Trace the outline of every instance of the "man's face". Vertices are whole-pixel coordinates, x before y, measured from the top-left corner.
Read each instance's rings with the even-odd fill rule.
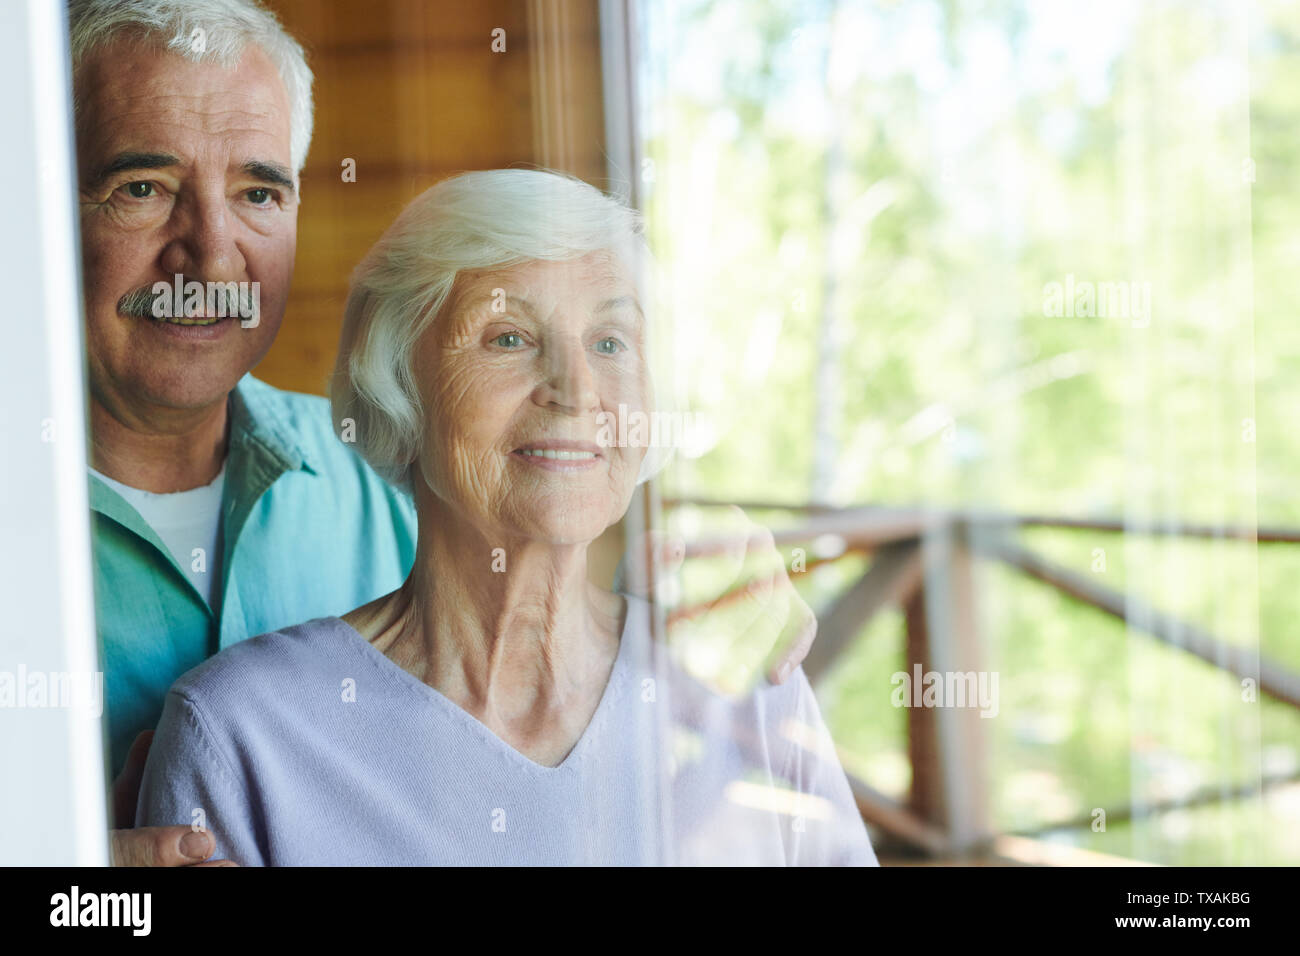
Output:
[[[151,46],[125,40],[106,46],[83,64],[75,79],[82,100],[77,131],[89,376],[92,394],[103,404],[137,415],[151,408],[202,408],[221,400],[270,348],[283,316],[293,267],[298,199],[291,166],[289,102],[279,75],[262,50],[250,46],[235,69],[195,62]],[[151,290],[157,281],[173,285],[177,273],[187,282],[258,283],[260,309],[256,324],[237,315],[211,324],[178,324],[131,312],[121,301],[131,293]],[[207,297],[202,315],[186,322],[208,322]]]

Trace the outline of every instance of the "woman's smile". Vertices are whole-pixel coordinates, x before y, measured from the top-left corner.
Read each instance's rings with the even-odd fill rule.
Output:
[[[605,457],[598,445],[587,442],[560,440],[532,441],[511,452],[510,457],[530,466],[541,468],[548,471],[564,473],[589,471],[596,468]]]

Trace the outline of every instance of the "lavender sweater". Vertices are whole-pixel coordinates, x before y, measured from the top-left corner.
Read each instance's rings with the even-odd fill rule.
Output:
[[[765,685],[736,701],[708,692],[675,666],[649,635],[647,604],[631,597],[616,663],[592,721],[565,760],[557,768],[538,765],[505,743],[478,720],[390,660],[339,618],[324,618],[238,643],[182,676],[171,688],[149,756],[138,807],[138,825],[192,824],[207,827],[216,838],[217,854],[245,865],[642,865],[649,864],[876,865],[876,858],[802,669],[780,686]]]

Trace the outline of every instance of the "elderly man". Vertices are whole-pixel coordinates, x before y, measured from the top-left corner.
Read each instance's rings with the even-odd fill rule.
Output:
[[[148,741],[172,681],[217,651],[248,637],[357,607],[401,586],[416,554],[414,507],[334,435],[326,399],[276,391],[249,374],[271,346],[283,316],[293,268],[300,180],[312,129],[311,75],[299,45],[254,0],[70,0],[69,11],[81,208],[90,407],[94,567],[118,826],[129,827]],[[209,834],[185,826],[114,831],[114,859],[121,864],[184,865],[204,861],[214,849]],[[784,674],[806,655],[815,620],[785,658]],[[194,282],[217,295],[172,296]],[[226,288],[257,294],[222,300]]]
[[[300,48],[266,11],[246,2],[75,0],[70,6],[83,249],[90,408],[94,561],[98,624],[103,648],[112,768],[128,770],[118,783],[119,824],[127,823],[148,739],[131,741],[156,724],[167,688],[178,676],[225,646],[265,631],[361,604],[401,584],[413,561],[415,536],[412,506],[333,436],[326,400],[276,391],[248,375],[271,346],[283,316],[294,262],[299,181],[312,126],[311,77]],[[179,865],[205,859],[213,850],[207,833],[172,828],[116,832],[113,847],[118,862]],[[258,284],[257,309],[214,320],[205,299],[200,315],[157,305],[154,284],[183,282]]]

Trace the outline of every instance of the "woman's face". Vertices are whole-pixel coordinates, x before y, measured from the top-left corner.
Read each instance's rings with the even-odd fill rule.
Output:
[[[565,262],[531,261],[504,269],[460,272],[446,304],[417,345],[414,366],[427,415],[425,450],[419,465],[432,492],[488,534],[517,535],[558,544],[588,543],[626,512],[646,448],[599,446],[600,424],[649,409],[650,394],[643,314],[630,276],[619,258],[603,251]]]

